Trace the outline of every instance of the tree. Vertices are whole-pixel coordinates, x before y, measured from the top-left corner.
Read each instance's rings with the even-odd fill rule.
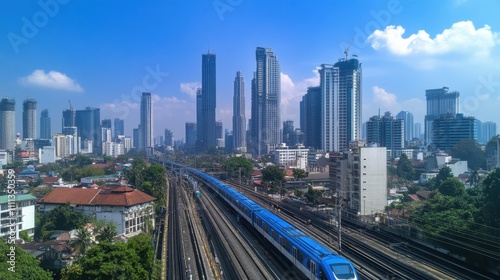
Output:
[[[459,158],[462,160],[466,160],[469,168],[474,170],[475,169],[486,169],[486,155],[479,145],[476,140],[472,139],[463,139],[455,145],[451,151],[451,155],[455,158]]]
[[[474,169],[469,177],[465,182],[470,184],[470,186],[475,187],[479,184],[480,180],[479,171],[476,169]]]
[[[131,238],[127,243],[127,247],[133,250],[140,259],[140,265],[151,275],[153,269],[155,256],[154,249],[152,244],[153,240],[150,236],[142,232],[141,233]]]
[[[283,186],[281,185],[285,182],[284,177],[284,171],[277,166],[276,165],[272,165],[262,169],[262,181],[271,187],[271,191],[274,193],[279,191],[278,190]]]
[[[431,185],[432,190],[438,189],[441,183],[445,180],[449,178],[453,178],[453,175],[450,167],[446,166],[442,168],[441,168],[436,176],[433,181],[433,185]]]
[[[98,176],[103,176],[105,171],[100,168],[90,165],[86,165],[86,166],[79,168],[78,168],[75,170],[74,179],[75,180],[79,181],[81,178],[87,177]]]
[[[71,207],[69,203],[66,203],[55,208],[49,212],[44,213],[40,216],[39,223],[35,228],[35,239],[48,240],[50,236],[54,230],[71,230],[82,226],[90,220],[81,213],[77,212]]]
[[[490,172],[482,182],[482,191],[483,201],[482,212],[484,216],[486,224],[493,227],[500,228],[500,209],[499,205],[500,197],[500,168],[496,168]]]
[[[397,172],[398,176],[410,181],[414,180],[415,175],[415,171],[413,166],[405,153],[401,154],[401,155],[397,165]]]
[[[466,194],[466,191],[464,186],[462,182],[455,178],[448,178],[442,182],[441,183],[438,188],[439,192],[444,195],[446,196],[461,197]]]
[[[26,279],[47,280],[53,280],[52,273],[41,268],[39,260],[32,256],[16,245],[11,244],[7,244],[4,240],[0,240],[0,279],[5,280],[22,280]],[[9,254],[15,255],[15,263],[10,263],[11,260]],[[11,252],[11,247],[15,249]]]
[[[88,230],[85,228],[81,227],[77,229],[77,238],[73,241],[71,245],[82,255],[86,255],[84,254],[91,248],[93,244],[92,237],[92,233]]]
[[[243,157],[233,157],[224,162],[222,168],[232,176],[235,177],[233,176],[239,177],[240,174],[239,173],[241,169],[241,177],[244,178],[250,178],[251,175],[253,170],[253,164],[247,158]]]
[[[307,201],[313,205],[317,205],[321,203],[321,199],[322,195],[321,191],[313,189],[311,185],[310,187],[309,185],[307,193],[305,195]]]
[[[294,169],[293,170],[293,178],[294,176],[295,180],[299,180],[299,181],[307,177],[309,173],[307,172],[303,169],[296,168]]]
[[[20,238],[21,238],[26,242],[31,242],[32,240],[32,239],[28,234],[27,230],[22,230],[19,234]]]
[[[117,232],[116,225],[113,223],[105,225],[102,229],[101,229],[99,234],[97,237],[98,241],[103,242],[107,242],[112,243],[114,239],[114,238],[117,234]]]

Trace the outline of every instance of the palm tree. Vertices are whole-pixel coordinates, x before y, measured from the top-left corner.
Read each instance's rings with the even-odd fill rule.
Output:
[[[107,241],[111,243],[112,243],[114,238],[117,234],[116,226],[113,224],[107,224],[101,231],[99,237],[98,235],[98,240],[101,241]]]
[[[83,227],[77,229],[77,239],[75,239],[72,243],[72,244],[77,251],[82,255],[84,255],[91,247],[93,245],[92,234],[90,231]]]
[[[466,181],[466,183],[470,183],[470,185],[474,187],[478,184],[480,180],[479,173],[478,169],[474,169],[471,174],[469,178]]]

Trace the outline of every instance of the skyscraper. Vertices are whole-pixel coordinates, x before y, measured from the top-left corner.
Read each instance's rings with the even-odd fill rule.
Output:
[[[0,102],[0,149],[14,150],[15,148],[15,100],[12,98],[3,97]]]
[[[459,92],[455,91],[454,92],[450,92],[448,87],[444,87],[439,89],[430,89],[426,90],[427,110],[424,126],[425,140],[426,144],[429,144],[433,142],[432,139],[433,134],[432,129],[433,125],[432,124],[433,120],[441,117],[441,115],[445,115],[450,114],[454,116],[459,113]]]
[[[216,55],[209,52],[202,55],[202,77],[201,100],[199,104],[201,108],[197,108],[197,129],[198,139],[197,139],[199,151],[203,151],[210,147],[215,147],[216,145],[216,90]]]
[[[280,66],[276,56],[272,49],[268,48],[257,47],[256,52],[256,70],[252,84],[251,115],[251,143],[252,153],[258,156],[269,153],[275,146],[279,145],[281,140],[280,135],[280,103],[281,99],[280,76]]]
[[[62,124],[62,128],[76,126],[76,121],[75,123],[76,115],[76,111],[71,108],[63,111]]]
[[[462,114],[444,114],[432,121],[432,143],[435,148],[445,151],[451,150],[457,143],[464,139],[471,139],[478,140],[478,123],[474,117],[466,117]]]
[[[185,125],[186,142],[186,146],[188,150],[193,150],[197,141],[197,124],[195,123],[190,122],[186,122]]]
[[[174,137],[173,132],[168,129],[165,129],[164,134],[165,142],[161,144],[165,144],[163,145],[168,146],[173,147],[174,145]]]
[[[294,124],[292,120],[287,120],[283,122],[283,139],[282,143],[284,143],[288,146],[290,147],[294,145],[292,140],[294,132]]]
[[[152,98],[150,92],[143,92],[141,100],[140,121],[140,127],[141,129],[140,134],[140,138],[141,150],[147,150],[147,152],[153,152],[149,150],[154,147],[153,142],[153,129],[152,125],[153,119],[153,115]]]
[[[37,101],[33,99],[27,98],[23,103],[23,132],[22,136],[24,140],[29,138],[34,139],[36,138],[36,109]]]
[[[322,138],[322,149],[326,151],[335,151],[339,152],[348,149],[350,141],[359,140],[361,137],[361,81],[362,77],[361,65],[357,59],[348,59],[346,58],[332,65],[328,64],[322,64],[319,71],[320,75],[320,84],[322,99],[322,108],[321,112],[322,116]]]
[[[396,115],[396,119],[400,119],[403,120],[404,126],[404,141],[408,142],[412,141],[415,136],[414,135],[414,120],[413,115],[411,112],[405,111],[401,111]]]
[[[51,139],[51,118],[50,120],[48,109],[44,109],[43,111],[42,109],[40,120],[40,139]]]
[[[243,77],[240,71],[237,71],[234,83],[233,109],[233,134],[233,149],[239,151],[246,152],[246,130],[245,107],[244,82]]]
[[[120,135],[125,135],[124,130],[124,121],[123,119],[115,118],[114,121],[114,138],[115,140],[119,138],[117,137]]]
[[[103,119],[101,122],[101,127],[112,129],[112,124],[111,119]]]
[[[81,149],[88,149],[88,147],[85,147],[86,143],[85,140],[92,140],[93,146],[93,150],[100,151],[101,143],[99,137],[100,136],[99,129],[101,121],[100,120],[100,108],[95,108],[87,107],[82,110],[76,110],[75,117],[75,125],[78,129],[78,136],[80,137]],[[67,119],[63,117],[63,122],[65,124]],[[64,111],[68,113],[68,110]],[[69,112],[67,116],[70,116]],[[69,126],[63,126],[64,128]]]
[[[497,135],[497,128],[496,122],[488,121],[482,123],[480,142],[481,144],[485,144],[492,139],[491,138]]]
[[[300,126],[301,130],[304,134],[304,146],[310,148],[321,149],[321,123],[322,119],[321,114],[321,87],[309,87],[306,94],[304,95],[300,104]]]

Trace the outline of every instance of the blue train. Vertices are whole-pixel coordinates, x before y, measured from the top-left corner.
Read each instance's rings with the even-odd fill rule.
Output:
[[[166,161],[167,168],[172,167],[185,169],[192,176],[211,188],[217,193],[230,205],[251,225],[292,263],[299,270],[309,279],[358,279],[355,269],[351,262],[319,243],[279,217],[227,185],[212,177],[195,169]]]

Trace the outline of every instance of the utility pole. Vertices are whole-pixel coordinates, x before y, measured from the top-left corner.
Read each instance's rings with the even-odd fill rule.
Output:
[[[337,192],[337,198],[338,218],[338,252],[340,255],[342,251],[341,240],[341,218],[342,204],[342,200],[340,196],[340,192]]]

